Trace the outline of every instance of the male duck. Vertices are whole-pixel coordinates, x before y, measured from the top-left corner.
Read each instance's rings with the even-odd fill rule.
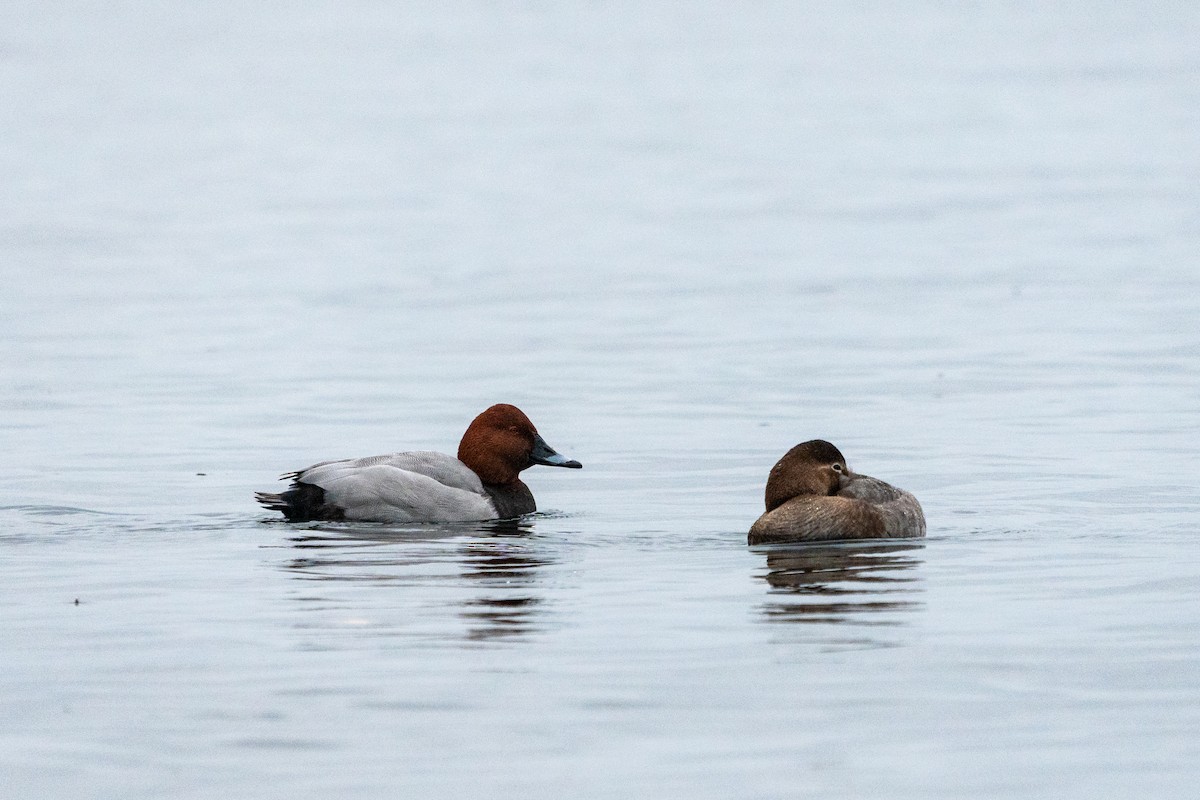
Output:
[[[500,404],[490,407],[474,419],[462,437],[456,458],[433,451],[403,452],[364,458],[327,461],[281,477],[293,480],[289,488],[279,494],[256,492],[256,500],[266,508],[282,512],[288,521],[333,520],[388,522],[451,522],[514,518],[537,510],[534,496],[517,474],[535,464],[580,469],[582,465],[559,454],[544,441],[526,415],[513,405]]]
[[[875,478],[851,472],[837,447],[823,440],[813,440],[796,445],[771,469],[765,492],[766,511],[751,527],[748,537],[749,544],[887,538],[916,538],[925,536],[926,524],[921,506],[913,495]]]

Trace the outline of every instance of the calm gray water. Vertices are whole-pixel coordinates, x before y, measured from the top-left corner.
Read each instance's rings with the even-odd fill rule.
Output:
[[[1200,46],[1195,4],[688,4],[329,4],[11,3],[0,5],[0,622],[0,795],[6,798],[587,797],[1186,797],[1200,780],[1200,485]],[[251,503],[280,473],[323,459],[409,449],[453,450],[472,416],[499,401],[521,405],[552,445],[586,467],[526,473],[543,512],[516,526],[284,525]],[[744,545],[770,465],[795,442],[818,436],[838,443],[854,467],[915,492],[927,509],[928,541],[772,549]]]

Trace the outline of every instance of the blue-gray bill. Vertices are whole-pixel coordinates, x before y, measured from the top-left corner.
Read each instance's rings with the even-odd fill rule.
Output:
[[[530,456],[532,463],[549,466],[572,468],[582,468],[582,464],[577,461],[568,459],[560,454],[547,444],[541,436],[535,434],[533,449]]]

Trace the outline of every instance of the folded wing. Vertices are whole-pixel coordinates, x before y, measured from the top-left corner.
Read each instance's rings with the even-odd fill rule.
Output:
[[[326,462],[312,466],[291,476],[297,484],[315,485],[323,489],[326,502],[343,510],[345,519],[397,522],[466,521],[494,519],[496,511],[478,476],[454,457],[436,452],[418,451]]]

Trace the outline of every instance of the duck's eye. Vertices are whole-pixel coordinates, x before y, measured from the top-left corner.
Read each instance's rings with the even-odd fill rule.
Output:
[[[842,465],[838,463],[834,463],[832,466],[833,470],[838,473],[843,473],[844,469]]]

